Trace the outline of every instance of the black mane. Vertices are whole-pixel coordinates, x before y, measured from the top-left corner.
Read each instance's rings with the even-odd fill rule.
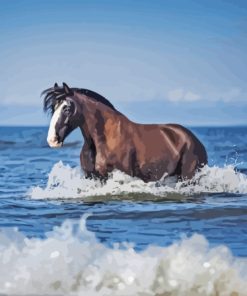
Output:
[[[57,84],[53,85],[55,86],[45,90],[41,93],[41,95],[45,95],[43,103],[43,108],[44,112],[48,112],[48,110],[52,114],[54,113],[56,104],[61,102],[65,100],[67,96],[73,96],[75,92],[86,95],[86,96],[104,104],[105,105],[116,111],[114,107],[106,98],[95,92],[87,89],[71,88],[65,88],[67,87],[64,83],[64,87],[59,87]]]
[[[115,108],[106,98],[99,94],[93,91],[86,89],[72,88],[72,90],[77,92],[81,94],[83,94],[98,101],[99,102],[100,102],[114,110],[116,110]]]

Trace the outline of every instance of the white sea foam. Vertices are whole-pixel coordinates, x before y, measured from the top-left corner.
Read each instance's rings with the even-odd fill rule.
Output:
[[[222,168],[216,166],[212,167],[206,166],[199,172],[195,176],[190,184],[183,182],[176,182],[172,178],[157,182],[144,183],[141,179],[131,177],[117,170],[112,172],[109,176],[109,178],[104,185],[100,181],[85,179],[79,167],[75,168],[65,165],[60,161],[53,167],[49,175],[47,184],[45,188],[37,187],[32,188],[29,192],[29,195],[34,199],[51,198],[86,198],[91,196],[118,195],[138,193],[145,193],[164,197],[171,193],[175,193],[189,195],[197,194],[205,192],[212,193],[221,193],[219,192],[242,194],[247,192],[247,175],[235,171],[233,166],[229,165]]]
[[[123,296],[146,295],[150,296],[155,295],[188,295],[192,296],[201,295],[233,295],[246,295],[247,285],[247,259],[234,258],[225,246],[210,248],[207,241],[203,236],[195,234],[190,238],[186,238],[168,247],[157,247],[151,246],[144,251],[138,253],[130,245],[120,249],[117,245],[114,249],[108,248],[97,241],[93,233],[86,230],[84,217],[79,222],[65,221],[61,227],[57,227],[51,232],[47,234],[47,239],[27,238],[16,230],[0,230],[0,292],[9,295],[119,295]]]

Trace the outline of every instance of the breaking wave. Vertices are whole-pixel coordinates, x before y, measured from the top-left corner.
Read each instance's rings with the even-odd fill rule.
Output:
[[[206,166],[199,172],[195,176],[190,183],[186,182],[176,182],[175,178],[170,178],[156,182],[145,183],[140,179],[129,176],[121,172],[116,170],[109,174],[107,182],[103,185],[100,181],[87,179],[82,175],[80,167],[72,168],[68,165],[64,165],[61,161],[54,165],[49,175],[47,184],[45,188],[37,187],[32,187],[28,194],[32,199],[47,199],[70,198],[78,198],[85,199],[94,196],[112,196],[134,194],[145,194],[163,197],[173,194],[177,194],[190,196],[202,193],[225,193],[242,194],[247,193],[247,175],[235,171],[233,165],[228,165],[222,168],[215,166],[212,167]]]
[[[146,295],[150,296],[155,295],[188,295],[192,296],[203,295],[246,295],[247,281],[247,259],[233,257],[230,251],[224,246],[210,248],[206,239],[201,235],[196,234],[189,238],[185,238],[167,247],[161,247],[149,246],[145,251],[136,252],[131,245],[116,245],[111,249],[98,242],[93,234],[86,229],[84,217],[79,221],[66,220],[60,227],[55,227],[52,232],[46,233],[46,239],[30,238],[26,237],[16,229],[1,229],[0,234],[0,292],[9,295],[119,295],[123,296]]]

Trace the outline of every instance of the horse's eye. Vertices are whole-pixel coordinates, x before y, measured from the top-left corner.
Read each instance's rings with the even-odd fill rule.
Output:
[[[64,106],[63,111],[63,112],[65,115],[69,115],[70,111],[68,106]]]

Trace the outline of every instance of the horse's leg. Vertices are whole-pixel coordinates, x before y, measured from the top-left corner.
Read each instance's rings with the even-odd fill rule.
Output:
[[[195,174],[197,169],[198,169],[198,163],[199,163],[197,155],[194,154],[192,150],[190,150],[184,149],[184,152],[181,159],[181,168],[180,172],[181,172],[180,176],[183,180],[187,180],[192,178]]]
[[[85,142],[81,151],[80,158],[81,166],[85,174],[86,178],[93,178],[95,175],[96,174],[95,169],[95,150],[94,146],[89,146],[87,142]]]
[[[95,169],[98,176],[101,180],[103,182],[105,182],[106,181],[108,177],[109,169],[107,165],[107,159],[104,155],[103,153],[99,152],[96,154],[95,163]]]

